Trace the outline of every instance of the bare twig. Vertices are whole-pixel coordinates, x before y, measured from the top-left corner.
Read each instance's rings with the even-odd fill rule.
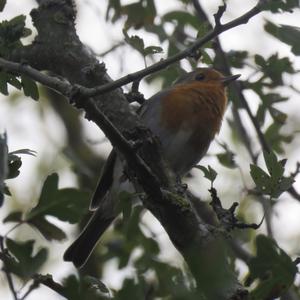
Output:
[[[222,27],[221,20],[222,17],[225,12],[227,7],[225,2],[223,0],[223,5],[219,6],[217,13],[214,14],[215,26],[217,28],[218,28]]]
[[[41,284],[45,286],[46,286],[60,295],[66,298],[68,298],[68,294],[67,294],[65,289],[64,286],[53,280],[52,275],[48,274],[46,275],[36,274],[34,277],[34,282],[37,284]]]
[[[3,267],[2,269],[6,276],[9,287],[10,290],[13,296],[14,300],[18,300],[18,296],[14,286],[14,283],[11,274],[7,268],[6,263],[7,259],[7,255],[6,253],[7,251],[4,246],[4,240],[3,236],[0,236],[0,248],[1,252],[0,259],[1,259],[3,263]]]
[[[217,194],[217,193],[216,189],[212,187],[209,191],[211,195],[212,200],[210,204],[215,212],[222,226],[226,231],[230,231],[235,228],[244,229],[250,228],[253,229],[257,229],[261,226],[264,219],[264,217],[259,224],[252,223],[250,224],[243,223],[238,220],[235,215],[236,208],[238,207],[238,203],[236,202],[235,201],[229,209],[224,209],[220,200]]]
[[[31,284],[26,292],[22,297],[21,300],[23,300],[27,298],[27,296],[29,296],[33,290],[37,289],[39,287],[39,283],[38,282],[34,280],[32,284]]]
[[[105,51],[101,53],[97,54],[96,55],[100,57],[103,57],[112,52],[118,48],[122,46],[126,45],[125,41],[121,40],[123,41],[120,41],[117,43],[113,45],[108,49]]]

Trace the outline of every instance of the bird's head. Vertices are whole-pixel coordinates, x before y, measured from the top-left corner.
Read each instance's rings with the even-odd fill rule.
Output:
[[[215,84],[220,85],[226,87],[227,85],[235,80],[240,77],[240,74],[229,76],[224,76],[219,72],[216,70],[212,68],[197,68],[197,69],[191,72],[189,72],[181,76],[174,84],[177,85],[191,83],[201,83],[206,84],[204,83]]]

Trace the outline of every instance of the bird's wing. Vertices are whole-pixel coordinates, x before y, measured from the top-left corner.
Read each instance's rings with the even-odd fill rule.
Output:
[[[165,96],[169,92],[166,90],[158,93],[153,96],[148,100],[139,108],[137,112],[140,116],[146,126],[150,128],[155,135],[159,136],[165,136],[168,140],[168,134],[163,132],[158,121],[160,113],[160,102],[161,98]],[[117,152],[113,149],[109,155],[104,167],[96,189],[92,198],[90,205],[90,210],[94,210],[98,208],[102,198],[104,197],[111,187],[113,180],[113,176],[114,168],[117,156]]]
[[[116,159],[117,155],[115,150],[113,149],[110,153],[104,166],[103,169],[101,176],[99,180],[95,191],[90,204],[90,210],[94,210],[97,209],[101,200],[106,194],[110,188],[112,184],[113,180],[113,172]]]

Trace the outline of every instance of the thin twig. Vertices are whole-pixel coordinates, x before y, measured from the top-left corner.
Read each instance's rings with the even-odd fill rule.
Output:
[[[227,7],[225,2],[223,0],[223,5],[219,6],[217,13],[214,14],[215,26],[215,27],[219,28],[222,27],[221,20],[222,17],[225,12]]]
[[[3,267],[2,269],[6,276],[9,287],[10,290],[12,294],[14,299],[17,300],[18,300],[17,292],[16,292],[11,274],[7,268],[6,263],[6,251],[7,251],[4,246],[4,240],[3,236],[0,236],[0,246],[1,254],[0,259],[1,259],[3,263]]]
[[[53,280],[52,275],[48,274],[46,275],[36,274],[34,277],[34,282],[35,280],[36,284],[41,284],[45,286],[46,286],[60,295],[66,298],[68,298],[68,295],[64,286],[63,286],[59,283]]]
[[[125,41],[121,40],[123,41],[120,41],[112,46],[107,50],[101,53],[97,54],[96,55],[96,56],[103,57],[110,53],[111,52],[112,52],[118,48],[122,46],[126,45]]]
[[[26,292],[21,299],[22,300],[23,300],[34,290],[39,287],[39,283],[38,282],[34,280],[32,284],[31,284]]]

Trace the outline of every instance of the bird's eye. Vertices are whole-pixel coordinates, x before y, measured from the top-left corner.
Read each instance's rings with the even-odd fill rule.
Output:
[[[205,77],[206,76],[202,73],[198,73],[195,77],[195,80],[200,81],[202,81]]]

